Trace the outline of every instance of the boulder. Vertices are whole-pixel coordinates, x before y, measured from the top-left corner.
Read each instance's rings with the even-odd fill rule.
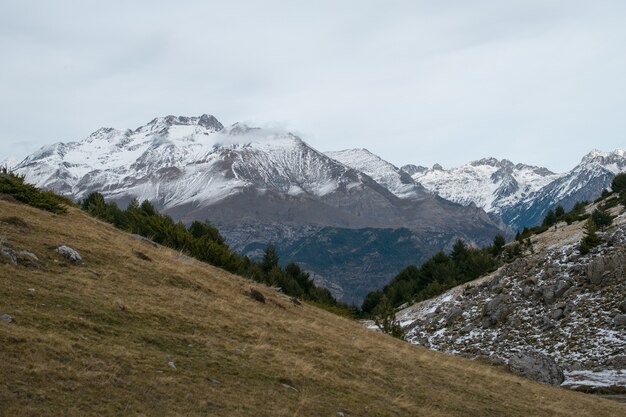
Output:
[[[613,319],[613,324],[615,327],[622,328],[626,327],[626,314],[617,314]]]
[[[457,307],[453,306],[449,311],[446,316],[445,319],[447,324],[451,324],[453,322],[459,317],[461,316],[463,310]]]
[[[62,246],[57,247],[56,252],[63,256],[71,262],[78,265],[83,263],[83,260],[80,254],[74,249],[70,247],[64,245],[60,245]]]
[[[9,263],[13,265],[17,265],[17,259],[15,251],[12,249],[4,247],[3,247],[1,248],[0,249],[0,262],[5,263]]]
[[[543,300],[546,305],[551,304],[555,299],[555,285],[549,285],[542,287],[541,292]]]
[[[505,320],[509,314],[513,311],[513,307],[510,303],[510,297],[506,295],[501,294],[486,303],[483,310],[483,315],[489,319],[489,324],[494,325]]]
[[[509,360],[508,367],[511,372],[518,375],[543,383],[558,386],[564,381],[564,376],[563,372],[552,358],[546,355],[540,353],[528,351],[524,351],[514,354]]]

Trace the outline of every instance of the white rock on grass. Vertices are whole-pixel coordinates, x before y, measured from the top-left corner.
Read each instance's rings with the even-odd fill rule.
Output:
[[[64,245],[60,245],[62,246],[57,247],[56,252],[68,259],[71,262],[75,264],[82,264],[83,260],[80,254],[74,249],[70,247]]]

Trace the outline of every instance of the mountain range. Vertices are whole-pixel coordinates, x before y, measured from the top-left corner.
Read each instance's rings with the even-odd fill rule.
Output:
[[[198,117],[171,116],[159,117],[133,130],[99,129],[81,141],[55,144],[41,148],[12,168],[30,183],[81,200],[94,191],[100,192],[108,199],[124,206],[132,199],[149,200],[160,210],[185,223],[208,219],[216,225],[232,248],[253,258],[260,256],[269,242],[275,244],[283,262],[298,262],[342,301],[358,303],[370,291],[384,285],[404,266],[421,262],[439,250],[450,248],[457,238],[478,246],[489,244],[496,234],[512,235],[512,231],[537,222],[556,204],[573,205],[576,199],[589,199],[609,184],[615,172],[626,168],[623,150],[608,154],[595,152],[586,156],[581,164],[567,174],[555,174],[546,169],[487,158],[450,171],[437,166],[431,169],[410,165],[399,168],[364,149],[322,153],[292,133],[274,129],[252,127],[239,123],[224,127],[214,116],[205,114]]]
[[[580,163],[568,172],[557,174],[545,168],[512,162],[506,159],[486,158],[446,170],[437,164],[430,169],[422,166],[412,165],[403,166],[402,170],[411,175],[413,179],[430,191],[446,199],[465,205],[473,204],[482,208],[495,218],[499,218],[514,230],[539,224],[549,210],[561,205],[567,210],[571,209],[577,201],[597,199],[603,189],[608,188],[615,174],[626,170],[626,156],[624,151],[602,152],[595,149],[583,157]]]

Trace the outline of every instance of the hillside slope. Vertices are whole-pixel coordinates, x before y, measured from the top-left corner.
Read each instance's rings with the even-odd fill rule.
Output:
[[[550,356],[565,373],[564,385],[599,391],[625,392],[626,388],[626,216],[622,205],[611,208],[615,218],[612,225],[599,234],[603,242],[586,254],[581,254],[579,244],[583,235],[583,222],[575,222],[568,226],[564,221],[540,235],[531,236],[532,252],[486,276],[454,288],[434,299],[412,305],[399,312],[398,316],[405,326],[410,341],[436,350],[459,354],[470,357],[485,357],[505,364],[521,352]],[[593,204],[586,209],[590,212],[599,205]]]
[[[167,415],[268,416],[419,416],[531,416],[619,416],[625,411],[620,404],[527,381],[495,367],[434,352],[365,329],[357,323],[307,305],[295,306],[287,297],[207,265],[180,256],[177,252],[136,239],[71,208],[66,215],[55,215],[0,199],[0,233],[3,246],[33,252],[39,260],[25,255],[21,266],[0,262],[0,315],[9,314],[15,321],[0,320],[0,415],[13,416]],[[62,243],[79,251],[85,260],[83,265],[70,264],[54,251]],[[265,303],[256,302],[245,294],[254,286],[268,298]]]

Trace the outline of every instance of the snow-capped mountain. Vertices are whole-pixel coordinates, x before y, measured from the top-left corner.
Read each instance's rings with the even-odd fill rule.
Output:
[[[464,207],[431,195],[396,168],[379,159],[376,167],[363,172],[317,151],[291,132],[237,125],[225,127],[212,115],[196,117],[169,116],[156,119],[134,130],[101,128],[82,141],[56,144],[42,148],[17,165],[16,171],[37,186],[52,189],[78,200],[97,190],[107,198],[125,204],[133,198],[152,201],[158,209],[184,222],[208,219],[217,225],[229,244],[238,251],[254,256],[269,242],[275,243],[280,251],[287,248],[294,257],[283,261],[299,261],[296,254],[304,253],[297,245],[313,235],[317,241],[332,236],[334,243],[327,246],[327,256],[305,257],[307,268],[330,287],[340,281],[337,277],[351,276],[337,294],[343,294],[347,300],[359,302],[359,297],[389,281],[406,263],[419,262],[436,251],[449,247],[458,238],[479,245],[489,243],[501,230],[482,209],[474,207]],[[335,265],[344,252],[361,258],[352,261],[364,267],[357,275],[345,268],[332,269],[332,276],[322,267],[332,258]],[[381,244],[386,250],[396,244],[403,246],[406,258],[374,257]],[[352,236],[350,229],[372,228],[369,241],[360,241]],[[367,245],[367,250],[362,252],[342,244],[348,235],[355,244]],[[402,228],[410,232],[395,234],[390,231]],[[410,238],[413,249],[406,249],[405,240]]]
[[[464,205],[474,204],[491,213],[499,214],[503,209],[512,205],[556,179],[558,175],[545,168],[513,163],[506,159],[485,158],[480,160],[471,162],[465,165],[447,170],[436,164],[430,169],[409,165],[402,168],[405,172],[412,172],[412,178],[429,190],[448,200]]]
[[[0,168],[12,169],[14,167],[19,163],[18,159],[13,156],[11,156],[6,158],[1,162],[0,163]]]
[[[528,226],[533,226],[541,222],[547,211],[561,204],[567,211],[578,201],[596,199],[600,194],[601,190],[608,187],[616,173],[626,170],[626,158],[622,149],[609,153],[592,151],[582,159],[581,163],[569,172],[558,174],[552,172],[546,168],[513,163],[505,159],[486,158],[458,167],[446,170],[437,164],[430,169],[414,165],[403,166],[402,170],[411,174],[412,178],[430,191],[446,199],[465,205],[474,204],[492,215],[500,217],[506,224],[515,230]]]
[[[349,149],[347,150],[326,152],[326,155],[354,169],[362,172],[366,174],[400,198],[413,199],[418,199],[425,198],[429,193],[408,174],[395,166],[370,152],[366,149]]]
[[[225,129],[213,116],[204,115],[200,117],[173,117],[157,118],[133,131],[122,131],[103,127],[81,142],[59,143],[45,147],[27,158],[17,166],[18,172],[24,173],[27,180],[41,187],[52,188],[78,199],[95,190],[101,190],[105,197],[116,199],[130,195],[149,200],[165,209],[188,203],[207,206],[250,188],[273,191],[295,196],[304,194],[320,198],[337,190],[371,186],[384,193],[382,189],[360,173],[339,164],[314,150],[293,134],[249,127],[237,124]]]
[[[549,210],[561,205],[567,210],[571,209],[576,202],[585,200],[591,201],[600,196],[602,190],[609,188],[612,181],[616,174],[626,170],[626,153],[622,150],[616,150],[612,152],[603,152],[595,150],[584,156],[579,164],[570,171],[561,175],[553,181],[520,201],[503,215],[503,219],[506,223],[520,227],[539,224]]]

